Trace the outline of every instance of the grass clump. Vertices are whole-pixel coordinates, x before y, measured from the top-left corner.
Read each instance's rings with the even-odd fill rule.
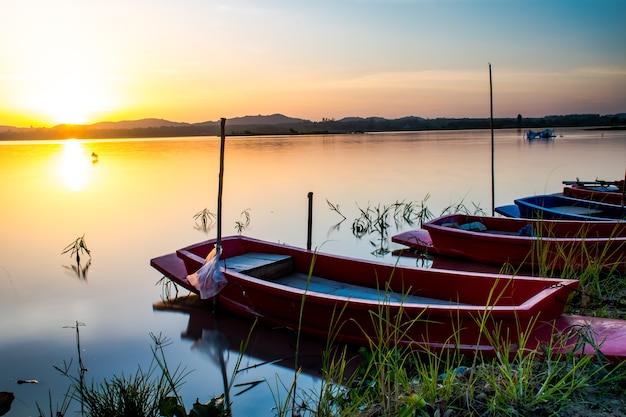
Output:
[[[195,228],[206,233],[210,231],[214,225],[217,217],[215,213],[211,212],[209,209],[205,208],[197,213],[192,217],[195,221]]]
[[[211,231],[217,224],[217,215],[206,208],[194,214],[193,218],[195,222],[194,227],[197,230],[204,232],[205,234]],[[240,234],[249,227],[251,220],[250,209],[246,209],[240,213],[240,220],[235,221],[235,229],[239,235]]]
[[[568,415],[566,411],[575,409],[578,416],[591,416],[603,408],[614,413],[606,415],[621,416],[626,415],[622,395],[626,385],[626,370],[623,364],[615,365],[599,362],[592,356],[578,356],[572,353],[558,353],[556,346],[547,346],[543,349],[511,355],[466,357],[455,351],[420,351],[394,346],[377,345],[361,349],[362,362],[355,373],[343,379],[341,384],[331,383],[343,375],[326,375],[327,384],[320,397],[319,407],[310,415],[375,417],[382,416],[548,416]],[[344,369],[344,364],[335,364],[330,369]]]
[[[86,253],[91,258],[91,252],[88,248],[85,241],[84,234],[82,236],[77,238],[71,243],[64,248],[61,254],[70,253],[70,256],[74,256],[77,264],[80,264],[80,255]]]
[[[314,395],[310,395],[307,407],[301,407],[297,415],[326,416],[356,416],[360,417],[397,416],[552,416],[565,415],[575,409],[578,416],[591,416],[604,409],[616,416],[626,416],[626,405],[622,398],[626,383],[626,362],[617,365],[609,363],[584,329],[572,329],[562,332],[554,331],[550,340],[535,347],[529,339],[530,331],[537,323],[531,319],[527,329],[504,329],[491,317],[489,309],[474,319],[481,330],[479,338],[487,340],[494,350],[488,353],[478,351],[473,355],[464,355],[456,347],[456,335],[451,335],[446,349],[421,346],[405,346],[389,342],[395,340],[406,340],[407,330],[426,318],[401,318],[402,314],[391,317],[382,302],[378,312],[370,312],[375,333],[369,341],[369,346],[359,349],[360,363],[354,372],[348,373],[350,357],[346,350],[324,357],[322,389]],[[585,344],[596,348],[596,355],[579,355]],[[510,343],[509,332],[518,331],[517,343]],[[502,295],[493,292],[492,302]]]
[[[79,371],[77,376],[72,371],[71,362],[66,364],[62,367],[56,367],[61,373],[70,379],[72,388],[71,399],[77,401],[81,406],[82,414],[91,417],[108,417],[112,416],[127,417],[146,417],[161,416],[161,406],[167,406],[173,403],[181,403],[177,390],[186,374],[183,370],[177,368],[173,373],[169,371],[163,350],[170,342],[161,336],[151,335],[154,345],[152,349],[153,359],[148,369],[144,371],[140,366],[133,376],[116,375],[99,383],[86,383],[84,376],[86,370],[82,364],[79,351]]]
[[[91,417],[219,417],[230,415],[230,409],[223,395],[212,399],[203,405],[197,399],[188,415],[182,399],[178,392],[185,378],[190,373],[178,366],[171,372],[163,349],[172,343],[161,335],[150,334],[153,344],[151,349],[153,358],[147,370],[140,367],[131,376],[117,375],[98,383],[94,382],[87,383],[85,376],[87,369],[83,363],[81,355],[79,327],[85,325],[78,322],[70,328],[76,329],[76,340],[78,355],[78,373],[73,369],[72,362],[64,362],[63,366],[54,366],[58,371],[70,380],[70,387],[66,393],[61,407],[53,414],[52,409],[52,401],[50,397],[50,416],[61,417],[65,416],[72,400],[80,404],[80,415]],[[37,403],[39,417],[44,417],[45,413]]]

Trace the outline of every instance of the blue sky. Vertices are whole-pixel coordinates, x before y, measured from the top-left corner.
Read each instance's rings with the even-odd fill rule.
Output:
[[[156,117],[179,121],[195,122],[254,114],[278,113],[314,120],[355,116],[489,117],[489,63],[492,67],[495,117],[540,116],[553,114],[626,112],[626,0],[320,0],[144,0],[99,2],[91,0],[6,0],[0,7],[0,35],[5,40],[0,57],[0,125],[47,125]]]

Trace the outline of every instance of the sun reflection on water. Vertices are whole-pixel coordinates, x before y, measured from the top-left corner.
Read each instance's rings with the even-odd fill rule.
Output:
[[[75,139],[69,139],[64,142],[62,156],[59,162],[59,172],[65,183],[71,191],[78,191],[82,190],[88,181],[90,176],[91,157],[88,155],[81,142]]]

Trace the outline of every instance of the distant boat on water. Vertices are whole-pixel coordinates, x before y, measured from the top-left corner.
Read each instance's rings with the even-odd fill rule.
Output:
[[[540,131],[536,131],[530,130],[526,132],[526,137],[528,140],[545,139],[550,139],[554,137],[555,137],[554,131],[551,129],[545,129]]]

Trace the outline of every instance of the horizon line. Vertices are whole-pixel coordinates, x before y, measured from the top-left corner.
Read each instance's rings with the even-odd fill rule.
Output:
[[[478,117],[463,117],[441,116],[432,118],[410,115],[394,118],[390,118],[378,116],[346,116],[339,119],[331,118],[324,118],[318,121],[289,116],[281,113],[265,114],[238,116],[224,119],[229,120],[264,117],[265,118],[276,116],[284,117],[296,121],[315,123],[335,122],[339,122],[346,119],[361,119],[365,120],[369,119],[396,120],[408,118],[414,118],[426,120],[435,120],[442,119],[455,120],[490,119],[490,116]],[[92,123],[86,124],[63,123],[49,126],[38,126],[34,125],[26,126],[0,125],[0,127],[6,128],[27,129],[51,129],[70,126],[75,127],[90,127],[96,125],[109,123],[113,124],[122,123],[128,123],[152,120],[189,126],[214,123],[219,124],[221,119],[196,122],[180,122],[158,117],[143,117],[145,118],[119,120],[115,121],[111,120],[104,120]],[[541,116],[529,116],[525,117],[522,115],[505,117],[494,117],[494,119],[515,119],[522,116],[522,119],[538,119],[554,117],[593,116],[598,116],[602,117],[611,116],[619,116],[626,115],[626,111],[623,112],[603,114],[599,113],[582,113],[560,114],[553,114]]]

